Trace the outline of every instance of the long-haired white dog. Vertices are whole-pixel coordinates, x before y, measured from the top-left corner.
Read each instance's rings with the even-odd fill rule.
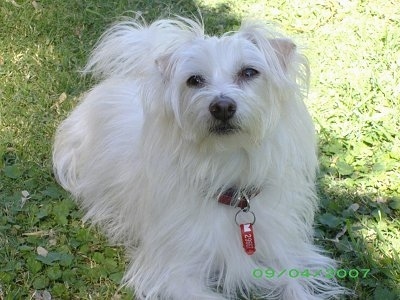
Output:
[[[311,119],[303,102],[303,95],[307,88],[308,68],[306,59],[298,53],[292,40],[278,36],[258,22],[244,22],[238,31],[218,37],[206,36],[199,22],[181,18],[174,20],[159,20],[150,25],[128,20],[115,25],[104,34],[94,51],[85,70],[98,78],[100,83],[87,93],[81,103],[60,126],[56,134],[53,157],[55,173],[61,185],[73,194],[86,212],[86,218],[103,228],[112,241],[125,244],[130,256],[130,263],[123,282],[134,289],[139,299],[234,299],[238,298],[304,300],[335,298],[346,291],[325,273],[336,264],[312,244],[313,219],[317,206],[314,183],[317,164],[315,133]]]

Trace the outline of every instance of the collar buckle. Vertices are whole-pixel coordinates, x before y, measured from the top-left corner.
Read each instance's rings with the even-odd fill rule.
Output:
[[[255,188],[251,188],[243,189],[240,190],[235,187],[232,187],[221,193],[218,197],[218,203],[219,203],[239,208],[245,212],[249,211],[250,209],[250,200],[255,197],[260,193],[260,190]]]

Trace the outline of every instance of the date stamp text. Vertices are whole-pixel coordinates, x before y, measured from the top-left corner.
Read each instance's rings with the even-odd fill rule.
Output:
[[[276,270],[272,268],[262,269],[257,268],[253,270],[252,274],[254,278],[261,279],[276,279],[281,278],[285,276],[290,278],[294,278],[324,277],[330,279],[336,278],[340,279],[349,278],[353,279],[360,278],[366,278],[368,273],[370,272],[370,269],[348,269],[350,270],[342,269],[337,270],[332,268],[322,269],[313,269],[315,270],[305,269],[301,270],[293,268],[289,269]]]

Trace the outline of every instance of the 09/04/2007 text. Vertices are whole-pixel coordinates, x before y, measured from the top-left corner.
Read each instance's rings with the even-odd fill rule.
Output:
[[[370,269],[352,269],[348,270],[344,269],[340,269],[336,270],[332,268],[324,269],[311,270],[307,269],[300,270],[295,268],[289,269],[276,270],[272,268],[268,268],[266,269],[254,269],[252,273],[254,278],[263,279],[274,279],[280,278],[284,276],[295,279],[296,278],[320,277],[324,277],[329,279],[336,278],[342,279],[348,277],[353,279],[358,278],[365,278],[370,271]]]

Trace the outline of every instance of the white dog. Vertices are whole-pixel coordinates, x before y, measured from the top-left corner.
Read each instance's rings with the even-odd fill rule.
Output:
[[[100,83],[87,93],[81,103],[60,126],[56,134],[53,157],[55,173],[61,185],[73,194],[86,212],[86,218],[103,228],[111,240],[125,245],[130,256],[130,264],[124,277],[124,284],[135,289],[138,299],[234,299],[238,298],[304,300],[336,298],[346,292],[326,272],[335,267],[335,262],[324,256],[312,243],[314,214],[317,207],[314,183],[317,166],[316,145],[313,123],[303,102],[303,95],[307,88],[308,68],[306,59],[298,53],[293,41],[278,36],[259,23],[245,21],[237,32],[215,37],[205,36],[201,23],[178,17],[174,20],[159,20],[149,26],[130,20],[115,25],[105,33],[95,49],[85,70],[98,78]]]

